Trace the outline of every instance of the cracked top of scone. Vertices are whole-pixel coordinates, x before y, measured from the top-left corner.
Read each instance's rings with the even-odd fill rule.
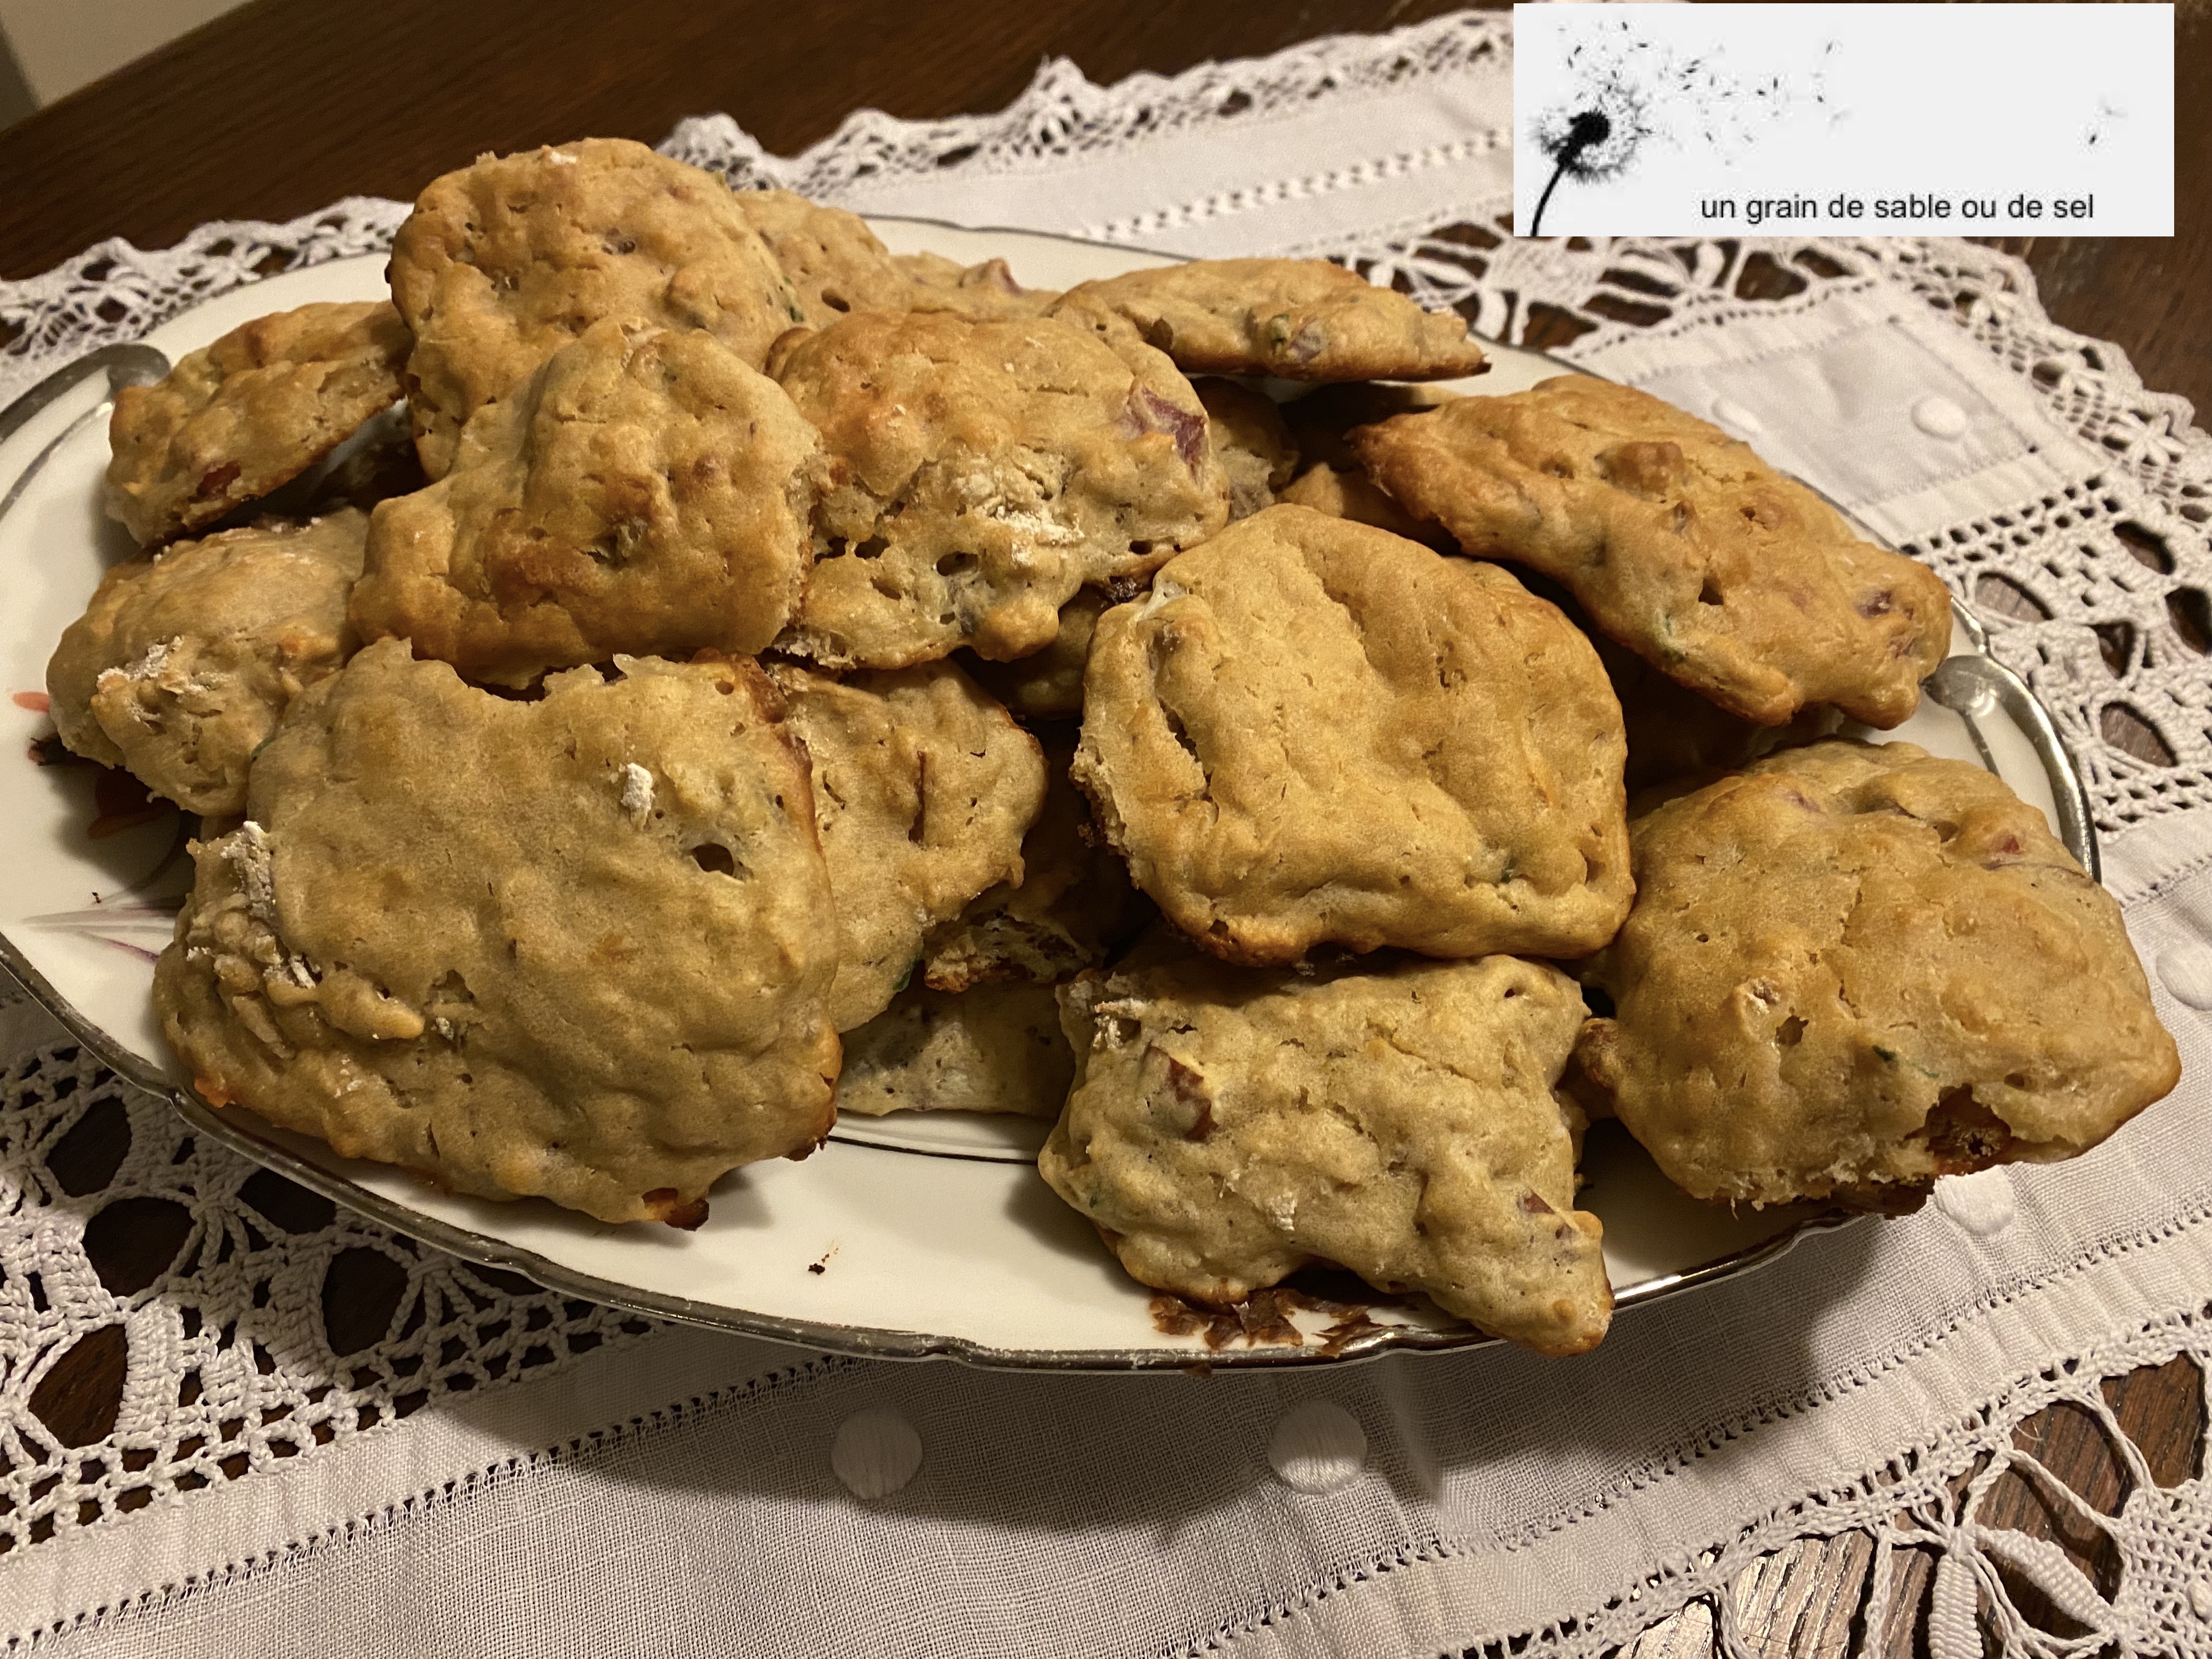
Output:
[[[589,668],[550,678],[540,701],[515,702],[466,686],[443,664],[415,661],[399,641],[373,645],[302,697],[254,763],[246,825],[197,849],[198,884],[155,981],[165,1030],[211,1103],[239,1103],[349,1155],[411,1167],[455,1189],[490,1196],[541,1195],[609,1221],[650,1218],[696,1225],[709,1184],[732,1166],[811,1150],[828,1131],[840,1049],[825,1012],[837,951],[826,868],[812,823],[805,763],[776,718],[780,700],[752,663],[624,660],[611,684]]]
[[[1585,1352],[1603,1338],[1612,1310],[1597,1217],[1574,1209],[1577,1110],[1556,1089],[1585,1012],[1577,987],[1554,968],[1498,956],[1472,962],[1364,963],[1311,975],[1244,970],[1199,957],[1079,981],[1061,994],[1079,1071],[1065,1110],[1038,1163],[1059,1195],[1094,1222],[1129,1273],[1144,1283],[1214,1305],[1234,1304],[1316,1259],[1342,1266],[1387,1291],[1418,1291],[1486,1330],[1547,1355]]]
[[[1122,331],[1116,345],[1049,319],[978,323],[946,313],[859,314],[780,347],[772,370],[803,414],[820,429],[834,476],[816,516],[815,565],[799,620],[779,646],[830,666],[899,666],[939,658],[963,645],[996,661],[1024,656],[1050,643],[1060,610],[1083,584],[1145,574],[1178,550],[1204,539],[1225,520],[1227,485],[1208,446],[1206,416],[1194,391],[1167,359]]]
[[[811,556],[809,519],[820,471],[817,436],[777,386],[704,331],[643,329],[611,321],[598,324],[551,356],[525,388],[472,419],[449,474],[426,489],[380,504],[371,524],[367,568],[352,613],[364,639],[411,636],[418,653],[452,662],[471,678],[519,686],[545,669],[602,661],[619,652],[684,657],[702,649],[747,654],[765,647],[795,611]]]
[[[551,353],[605,319],[709,331],[750,366],[758,368],[774,338],[805,318],[788,277],[720,178],[625,139],[592,139],[478,161],[433,181],[395,238],[390,267],[394,301],[416,337],[407,368],[408,394],[423,469],[434,480],[449,469],[467,420],[526,381]]]
[[[748,190],[732,192],[739,214],[759,234],[775,257],[799,304],[802,325],[819,329],[853,312],[906,309],[915,283],[861,219],[845,210],[819,204],[793,192],[779,190]]]
[[[1466,398],[1354,433],[1352,447],[1385,490],[1415,514],[1439,520],[1470,554],[1525,564],[1565,585],[1601,629],[1672,678],[1747,720],[1779,726],[1808,702],[1829,702],[1871,726],[1893,727],[1916,709],[1920,684],[1948,652],[1952,611],[1942,581],[1911,559],[1858,539],[1833,507],[1716,428],[1632,387],[1566,375],[1504,398]]]
[[[295,696],[343,665],[356,643],[347,619],[347,599],[362,568],[368,515],[351,508],[301,526],[273,524],[226,532],[113,567],[106,574],[83,615],[66,629],[46,669],[52,712],[64,744],[89,759],[127,769],[153,792],[203,815],[235,815],[246,808],[248,763]]]
[[[1328,941],[1362,951],[1393,945],[1450,957],[1505,951],[1572,957],[1609,940],[1631,899],[1624,816],[1622,715],[1592,647],[1565,617],[1498,567],[1441,556],[1382,531],[1281,505],[1243,521],[1160,570],[1150,596],[1102,617],[1087,668],[1083,738],[1073,770],[1139,885],[1206,950],[1233,961],[1284,963]]]
[[[1463,319],[1453,313],[1427,312],[1405,296],[1327,261],[1274,258],[1194,260],[1085,283],[1066,293],[1063,307],[1102,307],[1127,319],[1148,343],[1164,351],[1188,373],[1266,375],[1304,381],[1444,379],[1482,373],[1486,362]]]
[[[1056,725],[1036,732],[1046,767],[1047,784],[1042,805],[1022,842],[1019,881],[1001,882],[975,898],[952,923],[932,933],[922,977],[933,988],[954,992],[993,981],[1019,979],[1050,985],[1105,962],[1110,951],[1138,932],[1152,908],[1134,891],[1121,859],[1097,836],[1087,804],[1068,775],[1077,737],[1073,726]]]
[[[2071,860],[2038,812],[1989,772],[1910,746],[1832,741],[1776,754],[1719,781],[1640,812],[1631,829],[1638,898],[1616,942],[1588,966],[1588,976],[1615,998],[1616,1015],[1591,1024],[1579,1057],[1584,1070],[1670,1178],[1696,1196],[1760,1203],[1833,1196],[1881,1205],[1884,1194],[2002,1161],[2063,1159],[2091,1148],[2178,1080],[2177,1048],[2158,1022],[2117,902]]]
[[[143,546],[211,524],[298,476],[402,395],[400,375],[412,343],[409,331],[388,301],[313,304],[253,320],[185,358],[161,382],[119,390],[110,423],[112,457],[106,477],[106,508]]]
[[[956,994],[913,984],[896,996],[885,1011],[844,1036],[844,1067],[838,1083],[838,1110],[872,1116],[905,1110],[949,1110],[1015,1114],[1051,1120],[1059,1115],[1074,1069],[1074,1058],[1060,1026],[1055,991],[1048,986],[1013,981],[981,985]]]
[[[831,1018],[839,1031],[850,1030],[877,1016],[916,973],[931,930],[955,921],[971,900],[1000,882],[1022,879],[1022,841],[1044,801],[1045,772],[1039,745],[1002,708],[949,662],[861,673],[842,681],[783,664],[769,671],[789,704],[791,723],[811,759],[813,797],[842,941],[842,958],[831,998]]]

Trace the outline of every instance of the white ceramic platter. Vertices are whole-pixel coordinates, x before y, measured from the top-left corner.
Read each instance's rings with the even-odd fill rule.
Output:
[[[132,348],[118,348],[45,401],[0,443],[0,490],[15,495],[0,525],[0,959],[100,1057],[132,1082],[166,1096],[203,1132],[398,1231],[572,1294],[672,1318],[876,1357],[949,1355],[986,1364],[1087,1370],[1341,1361],[1395,1348],[1462,1348],[1486,1339],[1424,1303],[1376,1302],[1323,1340],[1344,1308],[1304,1304],[1291,1316],[1302,1340],[1211,1334],[1155,1313],[1152,1294],[1125,1277],[1085,1224],[1047,1189],[1032,1165],[1043,1124],[951,1114],[848,1121],[813,1158],[753,1165],[718,1183],[700,1231],[599,1224],[538,1200],[500,1204],[451,1196],[387,1167],[349,1160],[234,1108],[218,1113],[193,1097],[160,1036],[149,1000],[152,967],[190,877],[182,842],[195,823],[174,812],[94,839],[94,769],[35,763],[33,751],[52,728],[40,708],[47,656],[108,565],[133,550],[100,508],[109,380],[100,368],[131,370]],[[1682,1197],[1614,1125],[1592,1132],[1583,1202],[1604,1219],[1607,1266],[1623,1307],[1744,1270],[1838,1218],[1805,1208],[1734,1214]],[[1932,684],[1936,696],[1895,736],[1991,767],[2045,811],[2082,860],[2095,869],[2081,791],[2045,717],[2017,680],[1988,659],[1979,629],[1963,615],[1957,653]],[[1025,284],[1055,288],[1163,261],[1157,256],[1029,234],[884,221],[875,228],[895,252],[935,251],[965,263],[1003,254]],[[155,330],[147,342],[173,360],[253,317],[310,301],[379,297],[386,291],[380,256],[289,272],[212,301]],[[1563,368],[1536,354],[1499,347],[1475,391],[1516,391]]]

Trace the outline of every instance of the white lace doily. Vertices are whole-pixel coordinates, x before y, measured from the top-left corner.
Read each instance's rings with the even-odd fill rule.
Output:
[[[2116,350],[2049,322],[2019,261],[1955,240],[1510,241],[1505,21],[1464,15],[1379,39],[1318,41],[1270,59],[1097,88],[1058,62],[1002,115],[912,124],[865,112],[802,158],[769,157],[726,117],[684,122],[665,148],[744,185],[778,184],[863,208],[980,205],[963,216],[1179,249],[1327,254],[1510,342],[1540,344],[1638,383],[1663,381],[1718,337],[1796,340],[1838,315],[1893,316],[2025,430],[2042,422],[2056,437],[1985,474],[2041,482],[1961,517],[1913,520],[1942,489],[1887,504],[1899,540],[1971,601],[2001,583],[2033,602],[2039,621],[1988,616],[1995,648],[2056,714],[2108,836],[2212,803],[2212,447],[2182,399],[2147,391]],[[465,1267],[356,1220],[191,1135],[160,1105],[133,1096],[12,996],[0,1000],[0,1555],[324,1453],[423,1406],[557,1371],[594,1346],[635,1340],[645,1325]],[[2083,1334],[2078,1370],[2027,1377],[1989,1403],[1979,1428],[1870,1472],[1862,1492],[1811,1494],[1698,1559],[1656,1563],[1645,1592],[1530,1635],[1562,1651],[1599,1652],[1693,1596],[1711,1597],[1717,1641],[1738,1650],[1729,1585],[1754,1556],[1801,1533],[1863,1527],[1879,1551],[1929,1542],[1941,1552],[1929,1639],[1946,1659],[1978,1652],[1971,1604],[2011,1607],[1999,1569],[2035,1580],[2097,1634],[2087,1649],[2069,1648],[1998,1612],[2008,1653],[2185,1650],[2212,1618],[2203,1497],[2141,1482],[2109,1529],[2129,1561],[2127,1605],[2109,1605],[2042,1545],[1976,1528],[1976,1495],[2012,1463],[2011,1426],[2054,1399],[2074,1398],[2112,1427],[2096,1377],[2180,1353],[2212,1358],[2201,1322]],[[107,242],[42,277],[0,286],[0,402],[61,363],[264,274],[386,246],[405,206],[352,198],[287,224],[211,223],[161,252]],[[50,1423],[43,1407],[102,1366],[122,1375],[113,1419]],[[176,1240],[166,1269],[118,1279],[108,1241],[126,1227]],[[1212,159],[1264,143],[1290,160],[1259,183]],[[129,1152],[108,1168],[82,1156],[100,1123],[127,1123]],[[1396,137],[1362,149],[1352,140],[1387,108]],[[2160,765],[2118,745],[2147,730],[2172,762]],[[359,1304],[390,1307],[380,1330],[362,1331]],[[1951,1476],[1980,1467],[1962,1497]]]

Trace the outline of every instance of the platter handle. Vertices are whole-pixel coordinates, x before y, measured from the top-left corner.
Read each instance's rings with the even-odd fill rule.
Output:
[[[58,448],[107,407],[115,394],[125,386],[149,385],[167,376],[172,368],[167,356],[158,349],[141,343],[121,343],[102,347],[60,368],[31,387],[0,413],[0,445],[3,445],[66,395],[99,374],[106,374],[105,397],[80,414],[49,441],[9,483],[4,495],[0,495],[0,516],[9,511]]]

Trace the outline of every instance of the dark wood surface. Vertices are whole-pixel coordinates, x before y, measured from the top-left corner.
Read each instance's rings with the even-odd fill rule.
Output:
[[[959,5],[886,0],[477,0],[464,7],[441,0],[258,0],[0,134],[0,276],[31,276],[110,235],[162,247],[209,218],[289,218],[350,193],[404,198],[474,155],[595,133],[657,141],[684,115],[726,111],[777,154],[802,149],[863,106],[914,118],[995,110],[1020,93],[1045,55],[1068,56],[1095,82],[1272,51],[1322,33],[1409,24],[1451,9],[1438,0],[1319,0],[1268,6],[1201,6],[1185,0],[971,0]],[[2177,49],[2180,122],[2177,236],[2163,240],[2040,238],[1999,244],[2026,258],[2057,321],[2124,349],[2147,384],[2212,406],[2212,3],[2181,0]],[[1901,1571],[1899,1613],[1883,1632],[1856,1628],[1872,1551],[1863,1538],[1800,1544],[1760,1563],[1736,1586],[1745,1637],[1763,1654],[1924,1651],[1925,1560],[1910,1558]],[[2165,1483],[2196,1472],[2203,1425],[2199,1379],[2183,1361],[2108,1387],[2107,1397]],[[90,1342],[48,1376],[28,1405],[64,1445],[98,1438],[112,1421],[122,1357]],[[2054,1410],[2025,1425],[2020,1439],[2086,1492],[2117,1493],[2118,1465],[2084,1413]],[[2057,1538],[2095,1578],[2111,1568],[2022,1486],[2001,1488],[1991,1519]],[[1653,1656],[1711,1652],[1711,1618],[1696,1607],[1650,1632],[1637,1650]],[[160,1254],[163,1241],[148,1228],[141,1253]]]

